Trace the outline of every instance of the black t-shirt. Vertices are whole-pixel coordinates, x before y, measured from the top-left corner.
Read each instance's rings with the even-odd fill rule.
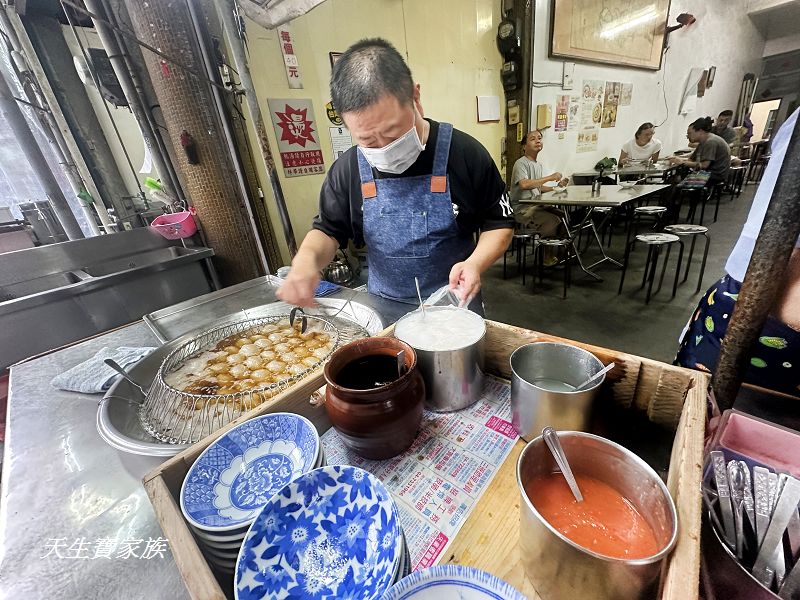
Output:
[[[514,221],[504,183],[497,168],[487,150],[476,140],[464,132],[454,129],[450,146],[447,171],[457,224],[462,235],[472,235],[475,231],[514,227]],[[348,239],[353,239],[357,246],[364,245],[363,222],[363,199],[358,164],[357,149],[354,145],[333,163],[324,181],[320,194],[319,213],[313,223],[313,227],[336,239],[341,247],[346,247]],[[427,175],[432,173],[439,123],[429,119],[430,129],[426,146],[417,159],[403,174],[395,175],[372,170],[376,179]]]

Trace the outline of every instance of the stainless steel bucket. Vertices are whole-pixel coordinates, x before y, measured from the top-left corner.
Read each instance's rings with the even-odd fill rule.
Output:
[[[477,342],[461,347],[444,350],[431,350],[398,335],[398,337],[413,347],[417,354],[418,366],[423,376],[426,388],[426,409],[438,412],[450,412],[460,410],[472,405],[480,398],[484,379],[484,357],[485,323],[482,317],[465,309],[458,309],[451,307],[436,306],[425,308],[427,312],[457,310],[465,315],[469,315],[484,329]],[[403,321],[420,314],[416,311],[403,317],[398,321],[395,331],[397,336],[397,329]]]
[[[587,430],[592,404],[605,378],[605,374],[584,391],[553,391],[552,386],[537,382],[559,382],[574,386],[581,384],[604,367],[603,363],[590,352],[568,344],[552,342],[538,342],[519,347],[511,354],[510,363],[512,374],[511,403],[513,425],[522,438],[528,441],[539,435],[545,426],[550,426],[557,430]]]
[[[624,496],[648,522],[656,537],[658,551],[651,556],[638,559],[609,558],[595,553],[571,541],[546,521],[536,509],[528,494],[536,492],[531,482],[558,469],[541,435],[526,445],[517,461],[517,479],[520,495],[520,542],[525,572],[540,596],[547,600],[591,599],[596,600],[642,600],[656,596],[662,560],[668,555],[676,543],[678,526],[676,509],[665,485],[658,476],[642,459],[616,443],[587,433],[560,431],[559,439],[574,472],[592,477],[609,485]]]

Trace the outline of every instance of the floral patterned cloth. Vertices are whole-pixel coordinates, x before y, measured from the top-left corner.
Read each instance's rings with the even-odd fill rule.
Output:
[[[702,298],[683,336],[675,363],[682,366],[712,373],[716,366],[722,339],[726,333],[728,324],[735,308],[741,286],[740,282],[727,275],[711,286]],[[794,330],[774,317],[769,317],[752,349],[749,367],[745,376],[745,382],[792,395],[800,394],[800,332]]]

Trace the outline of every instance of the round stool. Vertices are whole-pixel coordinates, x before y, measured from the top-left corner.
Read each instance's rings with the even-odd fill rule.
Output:
[[[684,237],[691,236],[692,241],[690,247],[686,268],[681,283],[686,282],[692,262],[693,254],[697,237],[701,236],[705,238],[705,244],[704,249],[697,286],[695,293],[701,290],[710,242],[710,238],[707,233],[709,228],[701,225],[687,224],[676,224],[664,227],[665,232]]]
[[[518,230],[513,235],[511,243],[508,249],[503,256],[503,279],[507,278],[506,274],[507,266],[507,256],[509,252],[516,252],[517,276],[521,270],[523,274],[523,285],[524,283],[524,260],[525,252],[528,240],[535,238],[538,234],[532,231],[526,230]]]
[[[608,242],[605,247],[610,247],[613,233],[613,224],[612,220],[614,216],[614,207],[592,207],[592,215],[599,215],[603,218],[598,227],[600,240],[604,242],[606,230],[608,232]]]
[[[642,283],[639,289],[643,288],[647,283],[646,305],[650,300],[652,293],[652,289],[659,258],[662,249],[665,245],[667,250],[662,267],[658,288],[656,289],[655,294],[659,292],[662,286],[672,245],[678,243],[680,247],[673,286],[672,299],[676,294],[683,252],[683,243],[679,236],[669,233],[637,234],[635,240],[648,246],[648,255],[646,260]],[[622,292],[628,262],[626,258],[621,277],[618,293]]]
[[[544,269],[544,256],[543,247],[559,248],[560,247],[568,249],[571,245],[573,241],[568,238],[539,238],[534,244],[533,259],[538,268],[539,283],[542,283],[542,277]],[[567,256],[560,262],[564,267],[564,279],[563,298],[567,298],[567,289],[571,280],[571,276],[570,257],[567,251]],[[535,282],[536,276],[534,273],[533,282],[533,288],[535,291]],[[523,279],[524,277],[524,261],[523,263]]]

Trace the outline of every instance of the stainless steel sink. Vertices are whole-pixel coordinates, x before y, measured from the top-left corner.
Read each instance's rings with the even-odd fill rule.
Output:
[[[205,251],[205,248],[188,248],[172,246],[173,247],[162,248],[131,254],[85,266],[83,270],[91,276],[98,277],[127,270],[167,263],[175,259],[183,257],[193,257]]]
[[[39,277],[29,280],[6,285],[0,285],[0,302],[16,299],[61,287],[70,285],[81,282],[84,278],[80,277],[76,272],[68,271]]]
[[[19,360],[137,320],[145,314],[217,289],[218,285],[210,260],[214,250],[207,248],[188,248],[177,246],[147,228],[5,253],[0,261],[0,371]]]

